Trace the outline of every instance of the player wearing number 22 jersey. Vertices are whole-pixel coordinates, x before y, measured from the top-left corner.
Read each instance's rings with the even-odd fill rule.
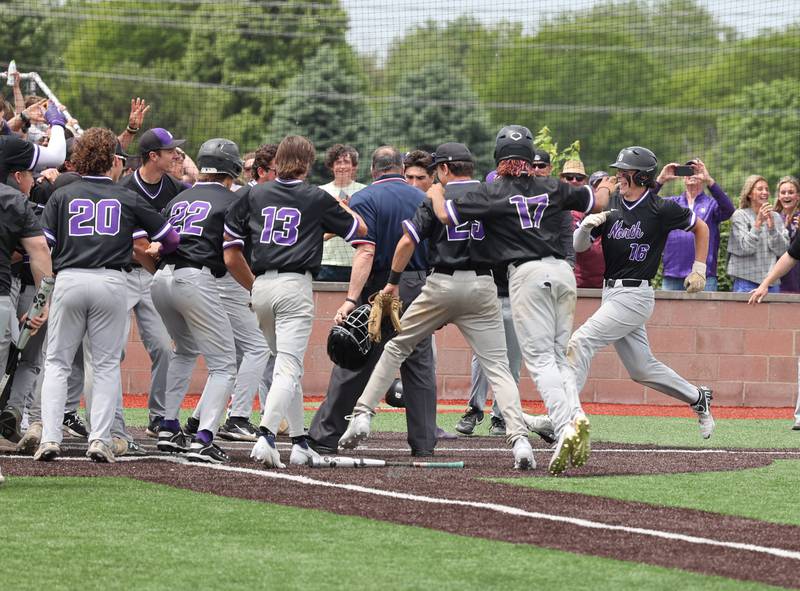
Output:
[[[366,233],[366,225],[327,193],[302,181],[314,159],[314,148],[307,139],[290,135],[279,144],[275,159],[278,178],[274,181],[255,186],[229,212],[225,219],[227,237],[225,261],[231,272],[245,288],[252,291],[252,303],[268,345],[276,355],[274,375],[259,430],[261,434],[250,456],[270,467],[283,467],[273,439],[281,420],[285,415],[290,425],[302,424],[303,403],[300,381],[303,373],[303,361],[314,319],[312,274],[321,264],[324,232],[334,233],[349,241]],[[308,446],[302,433],[291,433],[294,444],[290,463],[306,463],[315,453]],[[242,248],[248,239],[252,246],[250,270],[245,263]]]
[[[125,342],[126,292],[122,268],[129,263],[133,244],[132,235],[137,228],[143,229],[153,240],[162,242],[161,253],[166,254],[177,246],[178,237],[164,218],[136,194],[113,183],[110,177],[122,163],[114,157],[116,139],[110,130],[93,128],[86,132],[74,154],[76,165],[83,178],[54,192],[46,205],[42,218],[45,235],[52,246],[53,267],[57,274],[49,322],[47,350],[42,390],[43,440],[34,459],[52,460],[59,455],[68,379],[76,351],[87,332],[94,371],[94,381],[88,456],[97,461],[115,461],[110,448],[112,423],[117,405],[121,403],[120,359]]]

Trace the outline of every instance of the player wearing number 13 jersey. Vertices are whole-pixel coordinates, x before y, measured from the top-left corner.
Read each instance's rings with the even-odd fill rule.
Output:
[[[429,190],[441,222],[458,226],[465,220],[475,219],[483,222],[490,247],[498,263],[508,263],[511,310],[523,358],[547,407],[559,440],[549,466],[552,473],[561,473],[571,458],[573,465],[582,465],[588,454],[588,421],[582,411],[577,396],[568,396],[565,384],[569,369],[566,359],[566,347],[571,331],[577,297],[574,273],[567,262],[559,239],[563,220],[562,211],[569,209],[587,212],[603,209],[610,190],[602,185],[597,200],[590,187],[574,187],[555,179],[535,177],[531,164],[534,154],[532,135],[526,127],[509,126],[500,130],[496,139],[495,158],[498,165],[498,176],[492,184],[485,184],[461,197],[443,202],[441,191]]]
[[[34,459],[47,460],[59,456],[68,379],[76,351],[87,332],[92,356],[94,376],[88,456],[97,461],[113,461],[110,431],[116,407],[121,401],[120,359],[126,339],[125,279],[121,269],[129,262],[133,244],[132,236],[135,229],[141,228],[155,241],[161,241],[161,254],[172,252],[178,243],[178,237],[164,218],[134,193],[113,183],[112,178],[122,165],[115,156],[116,138],[109,129],[91,128],[81,138],[72,156],[82,179],[55,191],[46,205],[42,218],[45,235],[52,246],[53,267],[57,274],[49,322],[47,349],[42,390],[42,442]]]
[[[315,155],[314,147],[306,138],[288,135],[279,145],[274,160],[278,176],[275,181],[255,186],[230,209],[225,221],[226,241],[225,262],[232,275],[252,294],[252,304],[269,347],[276,355],[274,375],[259,429],[260,435],[250,456],[269,467],[283,467],[273,439],[281,420],[286,415],[290,425],[302,425],[303,407],[300,381],[303,371],[303,360],[312,328],[314,313],[311,272],[320,267],[324,232],[332,232],[349,241],[366,233],[366,225],[327,193],[304,182]],[[290,432],[294,444],[290,463],[306,463],[315,453],[308,447],[303,432]],[[246,240],[252,245],[251,262],[249,268],[242,252]]]
[[[601,238],[606,267],[601,307],[573,334],[568,345],[568,360],[574,371],[575,388],[578,392],[584,385],[593,355],[604,346],[613,344],[624,366],[633,380],[691,405],[698,415],[701,434],[704,438],[710,437],[715,426],[710,411],[711,390],[703,386],[696,387],[654,357],[650,348],[645,326],[654,309],[654,294],[650,283],[657,271],[667,237],[671,229],[695,233],[695,263],[686,283],[688,293],[701,291],[705,283],[709,232],[705,223],[691,211],[670,200],[661,199],[651,191],[658,162],[655,155],[645,148],[635,146],[622,150],[612,167],[618,170],[619,192],[610,199],[611,209],[600,214],[586,217],[573,236],[575,251],[580,252],[590,247],[590,237]]]

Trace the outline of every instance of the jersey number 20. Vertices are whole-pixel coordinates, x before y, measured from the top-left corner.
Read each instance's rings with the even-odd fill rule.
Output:
[[[273,206],[262,209],[262,214],[264,217],[264,227],[261,235],[260,242],[264,244],[268,244],[272,243],[282,246],[291,246],[297,242],[299,233],[298,230],[302,215],[300,211],[294,208],[284,207],[278,208]]]
[[[68,204],[69,222],[69,236],[115,235],[119,232],[121,208],[120,202],[115,199],[102,199],[95,202],[89,199],[74,199]]]

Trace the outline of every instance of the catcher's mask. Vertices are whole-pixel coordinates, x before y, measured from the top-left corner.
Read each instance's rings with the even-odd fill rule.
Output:
[[[352,311],[342,325],[334,325],[329,334],[327,344],[327,352],[330,358],[336,365],[351,370],[357,370],[364,366],[372,346],[367,327],[372,305],[364,304]]]

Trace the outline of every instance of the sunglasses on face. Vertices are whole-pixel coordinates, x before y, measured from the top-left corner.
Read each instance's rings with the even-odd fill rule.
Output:
[[[564,174],[563,173],[562,178],[567,181],[582,181],[586,179],[587,177],[583,175],[577,174]]]
[[[534,168],[541,169],[547,168],[550,165],[547,163],[539,162],[535,162],[531,164]]]

